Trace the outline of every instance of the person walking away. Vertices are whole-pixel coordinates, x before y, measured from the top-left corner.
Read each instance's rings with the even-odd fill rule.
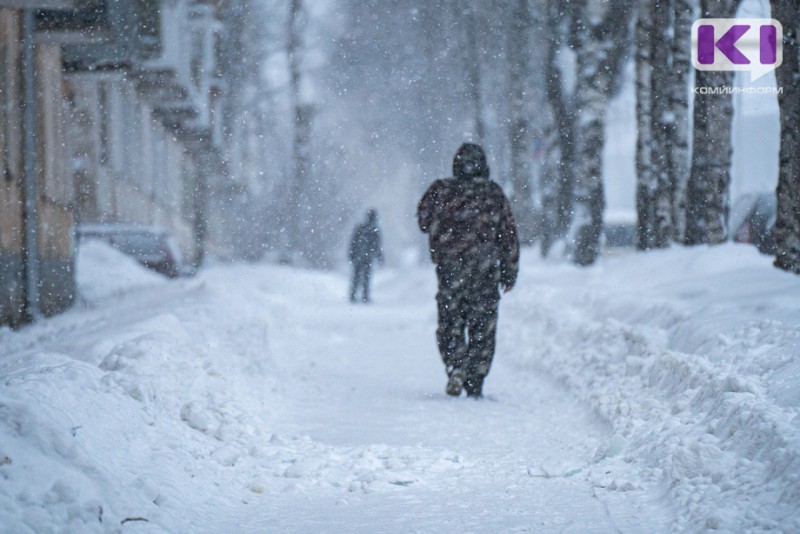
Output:
[[[350,302],[356,302],[357,293],[361,292],[361,301],[365,303],[369,302],[369,287],[372,264],[374,259],[383,264],[383,256],[380,232],[377,221],[377,210],[371,209],[367,211],[366,220],[356,226],[352,235],[349,252],[349,259],[353,267],[350,296]]]
[[[518,274],[519,242],[509,202],[499,185],[490,179],[490,171],[484,150],[477,144],[465,143],[456,152],[453,162],[453,177],[435,180],[420,200],[417,213],[420,230],[429,235],[429,246],[431,257],[436,266],[438,282],[437,302],[438,314],[437,343],[448,377],[446,394],[458,397],[464,389],[469,397],[481,398],[484,380],[489,372],[494,355],[500,288],[506,293],[513,288]]]

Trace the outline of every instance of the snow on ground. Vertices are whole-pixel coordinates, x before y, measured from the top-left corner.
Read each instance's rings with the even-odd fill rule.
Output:
[[[113,298],[119,294],[141,288],[163,284],[167,281],[165,277],[155,272],[145,269],[134,259],[100,241],[94,240],[88,240],[81,245],[79,254],[76,260],[77,283],[81,290],[81,296],[84,303],[98,303],[109,298]]]
[[[670,250],[612,259],[586,272],[563,265],[532,269],[525,279],[526,287],[511,298],[505,310],[527,326],[511,330],[499,350],[510,353],[519,367],[552,375],[611,424],[621,449],[616,466],[606,466],[607,475],[595,469],[591,475],[599,486],[614,489],[659,483],[676,511],[674,527],[693,531],[705,529],[738,532],[769,530],[800,532],[800,357],[800,278],[771,268],[769,257],[760,255],[751,247],[730,244],[715,248]]]
[[[346,300],[346,276],[263,265],[211,267],[192,279],[165,282],[100,245],[82,248],[78,262],[83,305],[17,333],[0,329],[0,525],[8,532],[467,532],[490,531],[573,532],[800,531],[799,445],[800,278],[772,269],[769,259],[744,246],[668,250],[607,259],[589,270],[540,261],[532,251],[524,256],[519,286],[501,302],[498,353],[481,402],[444,396],[444,376],[435,347],[435,281],[431,267],[378,271],[372,306],[350,305]]]

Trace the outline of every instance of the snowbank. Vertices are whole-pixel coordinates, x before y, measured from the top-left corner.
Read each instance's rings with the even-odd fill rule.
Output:
[[[460,456],[445,449],[370,443],[347,447],[328,444],[300,434],[283,435],[272,431],[274,404],[280,400],[279,374],[272,359],[268,328],[291,302],[285,295],[295,292],[344,300],[343,282],[314,272],[265,267],[228,266],[204,272],[194,279],[162,283],[104,246],[90,246],[82,252],[79,277],[84,294],[103,301],[87,309],[77,309],[34,325],[19,333],[0,331],[0,531],[19,533],[144,531],[151,532],[215,532],[230,510],[267,495],[301,494],[310,490],[332,492],[340,498],[353,493],[391,492],[418,482],[427,473],[444,473],[462,468]]]
[[[800,532],[800,416],[800,278],[774,269],[769,259],[748,246],[728,245],[711,248],[682,248],[611,258],[588,270],[543,263],[528,251],[518,291],[509,297],[501,319],[513,324],[501,340],[501,352],[513,353],[519,366],[554,375],[612,425],[617,437],[618,460],[611,466],[605,461],[591,472],[599,488],[618,490],[649,482],[661,484],[676,509],[675,529],[719,529],[729,532],[775,529]]]
[[[588,270],[544,262],[526,250],[518,287],[501,302],[498,357],[486,388],[499,398],[478,405],[444,398],[434,339],[433,273],[428,267],[377,276],[375,307],[349,306],[343,276],[266,266],[219,266],[190,279],[164,281],[103,246],[84,248],[79,259],[81,290],[93,304],[41,322],[20,332],[0,331],[0,523],[9,532],[226,531],[246,516],[254,533],[264,515],[276,521],[290,509],[289,525],[316,510],[305,526],[324,530],[326,517],[338,517],[343,530],[374,531],[369,510],[405,511],[405,519],[445,532],[514,529],[535,516],[546,521],[526,526],[537,531],[560,532],[577,518],[599,531],[638,531],[625,516],[635,516],[652,531],[800,531],[800,387],[799,278],[779,271],[749,246],[728,245],[714,248],[676,249],[611,258]],[[581,402],[580,409],[564,410],[555,388],[535,379],[535,374],[555,377]],[[584,419],[586,404],[607,423],[591,430]],[[490,434],[485,441],[461,428],[466,420]],[[380,526],[397,532],[410,526],[383,517]],[[539,385],[547,398],[524,403]],[[492,497],[499,508],[472,510]],[[673,516],[660,521],[658,508],[671,507]],[[576,502],[593,504],[595,510],[569,508]],[[530,434],[550,433],[544,441],[532,441]],[[554,495],[547,504],[528,495]],[[557,424],[544,417],[557,409]],[[474,523],[458,523],[470,511]],[[449,507],[457,497],[463,509]]]
[[[79,246],[76,262],[77,282],[81,298],[89,303],[93,303],[128,292],[143,288],[165,283],[166,277],[144,267],[134,259],[122,253],[105,243],[97,240],[88,240]]]

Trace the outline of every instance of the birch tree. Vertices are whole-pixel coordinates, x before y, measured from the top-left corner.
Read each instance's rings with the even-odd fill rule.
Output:
[[[575,26],[572,7],[563,0],[548,0],[546,11],[546,28],[550,37],[547,44],[544,65],[545,91],[551,123],[546,136],[545,160],[541,183],[542,191],[542,231],[541,250],[542,256],[547,256],[556,241],[565,237],[571,220],[575,177],[573,163],[576,155],[575,136],[575,115],[572,89],[566,85],[562,67],[561,54],[568,45],[568,37]]]
[[[462,50],[464,66],[466,96],[469,101],[471,116],[471,133],[474,142],[485,144],[487,132],[483,106],[483,57],[480,39],[481,29],[478,4],[477,0],[451,0],[448,4],[454,15],[452,20],[456,30],[456,39]]]
[[[291,0],[287,25],[287,53],[289,68],[290,93],[293,121],[292,164],[292,182],[290,190],[287,216],[288,246],[290,253],[307,254],[306,241],[303,236],[303,229],[310,219],[311,215],[307,189],[310,171],[311,127],[313,108],[306,100],[303,93],[303,76],[304,32],[307,20],[307,16],[302,0]]]
[[[577,155],[574,196],[575,206],[571,232],[574,240],[573,261],[579,265],[588,265],[594,262],[599,254],[599,242],[602,229],[602,217],[605,205],[602,176],[603,151],[605,142],[605,115],[608,102],[619,86],[619,77],[629,41],[629,14],[632,6],[630,0],[611,0],[607,2],[584,0],[577,3],[577,33],[578,51],[576,97],[577,120],[576,137]]]
[[[674,183],[672,205],[672,219],[673,239],[682,244],[686,229],[686,189],[689,178],[690,162],[689,135],[689,84],[691,68],[691,27],[694,20],[698,0],[673,0],[673,28],[671,45],[672,55],[671,81],[669,99],[669,111],[673,119],[671,141],[669,148],[670,168],[674,175]]]
[[[477,41],[478,37],[477,8],[475,0],[469,0],[466,4],[464,13],[466,22],[465,28],[468,59],[467,71],[469,78],[468,82],[469,92],[473,106],[475,135],[478,143],[484,144],[486,137],[486,125],[483,117],[482,90],[482,64],[479,45]]]
[[[784,32],[783,49],[783,63],[776,71],[777,85],[784,90],[779,95],[781,130],[780,160],[779,175],[777,190],[777,217],[775,225],[775,235],[777,248],[775,266],[781,269],[800,274],[800,89],[800,11],[794,0],[772,0],[773,17],[782,22]]]
[[[637,247],[643,249],[667,247],[674,239],[683,235],[684,224],[682,215],[683,193],[688,176],[688,84],[690,43],[689,38],[693,10],[689,0],[658,0],[654,2],[640,0],[636,27],[637,113],[637,210],[638,220]]]
[[[727,87],[733,83],[733,73],[729,71],[697,71],[695,73],[695,88],[713,88],[696,96],[694,102],[694,114],[693,147],[690,175],[686,192],[686,230],[683,242],[690,245],[722,243],[728,236],[727,222],[729,207],[730,170],[732,159],[731,133],[733,112],[732,94],[716,93],[712,89]],[[735,16],[740,0],[700,0],[702,18],[729,18]]]
[[[510,167],[509,172],[513,188],[511,202],[521,241],[526,244],[531,244],[535,238],[535,215],[533,194],[534,190],[532,160],[533,155],[532,138],[533,134],[532,109],[534,94],[533,74],[531,65],[533,18],[528,0],[515,0],[511,7],[512,17],[509,26],[509,49],[508,53],[509,73],[509,114]]]
[[[654,177],[654,167],[652,162],[654,143],[652,127],[652,81],[653,63],[651,59],[653,38],[653,13],[650,0],[639,0],[635,33],[636,52],[635,56],[636,70],[636,111],[637,123],[636,166],[637,179],[636,192],[637,222],[637,248],[644,250],[654,247],[655,224],[654,201],[655,190]]]

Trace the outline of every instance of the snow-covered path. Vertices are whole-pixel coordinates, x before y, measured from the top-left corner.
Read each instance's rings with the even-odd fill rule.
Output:
[[[777,271],[750,247],[683,248],[606,260],[589,270],[543,261],[526,252],[518,285],[501,303],[497,356],[481,401],[445,397],[444,374],[435,346],[435,280],[431,266],[379,271],[374,288],[375,304],[353,306],[346,301],[346,273],[322,273],[265,265],[217,266],[204,271],[195,279],[165,282],[105,246],[86,246],[80,251],[78,276],[86,304],[18,332],[0,329],[0,528],[2,532],[627,532],[796,532],[800,527],[800,299],[800,278]]]
[[[285,400],[275,426],[284,435],[306,434],[313,440],[344,448],[377,447],[384,464],[403,463],[408,476],[385,480],[396,487],[366,483],[345,494],[320,490],[277,499],[265,511],[242,522],[256,532],[276,526],[278,531],[312,531],[323,524],[333,532],[356,531],[486,532],[491,531],[577,532],[656,531],[665,523],[657,508],[639,507],[639,502],[610,514],[584,473],[600,448],[608,446],[609,430],[548,379],[515,369],[499,354],[486,386],[486,400],[450,399],[443,393],[445,378],[434,343],[435,309],[432,299],[436,283],[431,269],[379,275],[373,306],[353,306],[343,301],[345,286],[339,279],[314,291],[291,290],[292,304],[284,307],[272,328],[271,348],[276,360]],[[500,329],[524,326],[507,320]]]
[[[426,532],[532,531],[537,532],[651,532],[670,522],[650,491],[629,492],[623,502],[599,498],[588,469],[615,445],[608,427],[547,378],[511,365],[508,355],[499,353],[481,402],[444,395],[444,373],[435,348],[434,276],[430,267],[378,273],[375,290],[376,304],[366,306],[347,303],[345,276],[266,266],[218,267],[193,280],[163,283],[100,248],[84,253],[96,266],[81,276],[89,305],[15,333],[0,331],[0,377],[0,522],[16,532]],[[501,346],[506,335],[526,326],[519,321],[501,319]]]

